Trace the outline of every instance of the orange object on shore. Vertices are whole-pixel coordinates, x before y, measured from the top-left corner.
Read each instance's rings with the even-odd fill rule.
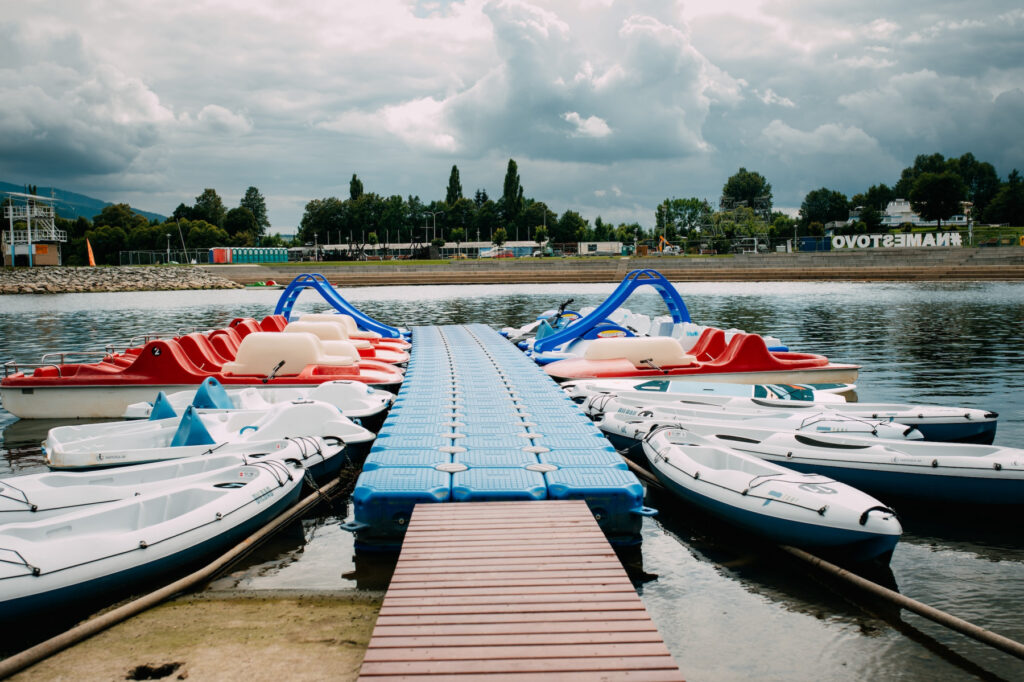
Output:
[[[91,267],[96,265],[92,248],[88,238],[86,238],[86,242],[88,258],[88,262]]]

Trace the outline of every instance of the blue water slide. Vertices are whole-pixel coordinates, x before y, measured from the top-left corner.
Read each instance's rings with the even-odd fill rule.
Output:
[[[607,316],[622,305],[625,300],[639,287],[647,285],[654,287],[662,297],[672,317],[674,323],[691,322],[686,305],[673,285],[655,270],[643,269],[629,272],[615,291],[591,313],[580,320],[556,333],[534,341],[534,354],[551,350],[564,343],[583,336],[595,327],[606,320]]]
[[[304,289],[311,288],[318,292],[321,296],[339,312],[349,315],[353,318],[360,329],[376,332],[387,338],[402,338],[404,333],[401,329],[379,322],[360,311],[339,294],[322,274],[300,274],[286,287],[278,301],[274,314],[279,314],[289,319],[293,307],[298,297]]]

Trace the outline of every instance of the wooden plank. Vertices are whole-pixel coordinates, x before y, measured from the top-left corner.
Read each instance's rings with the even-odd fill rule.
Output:
[[[419,505],[414,509],[400,555],[360,672],[363,680],[426,679],[561,680],[678,680],[683,678],[614,553],[583,501]]]
[[[490,682],[595,682],[595,672],[572,672],[564,671],[547,673],[538,671],[520,673],[505,672],[495,673],[475,673],[472,679]],[[602,682],[678,682],[683,679],[677,670],[637,670],[601,671],[599,678]],[[376,675],[366,678],[381,682],[414,682],[428,679],[432,682],[468,682],[466,674],[435,674],[431,673],[426,676],[418,675],[387,675]]]
[[[640,643],[661,643],[661,638],[657,631],[652,630],[634,631],[575,632],[563,633],[545,632],[486,634],[468,634],[462,635],[446,634],[386,635],[375,630],[370,643],[371,647],[389,648],[450,647],[563,645],[582,645]]]
[[[533,634],[537,633],[536,620],[518,622],[514,621],[495,623],[477,623],[469,624],[461,623],[443,624],[433,623],[418,625],[388,625],[386,620],[378,619],[373,636],[391,637],[418,636],[425,632],[443,635]],[[646,619],[613,621],[553,620],[545,620],[545,630],[550,633],[621,632],[657,632],[652,622]]]
[[[655,642],[592,644],[545,644],[521,646],[496,645],[492,646],[441,646],[382,648],[370,647],[364,657],[364,661],[374,662],[395,661],[472,661],[490,658],[508,659],[522,656],[537,659],[551,658],[556,659],[578,658],[597,659],[609,657],[656,657],[668,654],[663,642]]]
[[[628,621],[647,622],[648,618],[646,611],[622,608],[613,610],[590,609],[586,610],[547,610],[542,612],[532,611],[444,614],[432,612],[408,614],[380,613],[376,622],[377,626],[416,626],[427,625],[440,627],[452,624],[471,624],[475,625],[521,623],[579,623],[583,628],[589,623],[603,624]]]
[[[591,671],[591,675],[609,670],[675,670],[678,676],[678,668],[670,655],[660,656],[636,656],[588,658],[518,658],[498,659],[492,658],[467,661],[364,661],[360,676],[369,678],[374,675],[389,674],[406,674],[429,675],[440,673],[459,673],[466,675],[512,672],[576,672]]]

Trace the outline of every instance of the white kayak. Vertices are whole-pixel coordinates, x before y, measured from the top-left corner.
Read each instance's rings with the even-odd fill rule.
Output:
[[[872,439],[844,434],[775,432],[707,421],[689,421],[685,428],[691,433],[708,439],[719,446],[726,447],[804,472],[820,473],[880,496],[906,498],[935,503],[956,502],[979,505],[1024,505],[1024,449],[990,445],[900,440]],[[659,424],[649,421],[635,421],[627,427],[634,438],[641,438]],[[612,415],[607,415],[601,424],[605,424]]]
[[[79,511],[90,506],[112,502],[135,496],[153,494],[167,489],[208,480],[216,482],[223,477],[222,469],[273,459],[280,461],[291,460],[300,463],[315,480],[323,480],[342,466],[344,445],[336,442],[330,444],[319,438],[303,438],[298,440],[280,441],[280,447],[267,447],[268,453],[218,453],[101,470],[43,472],[0,479],[0,525],[38,520]]]
[[[596,394],[631,395],[635,393],[654,396],[669,396],[679,398],[690,396],[727,396],[795,401],[804,401],[842,403],[846,402],[845,394],[852,393],[857,387],[853,384],[739,384],[697,380],[689,381],[658,379],[584,379],[565,382],[561,386],[576,403]]]
[[[38,521],[0,526],[0,622],[5,628],[16,627],[19,622],[57,611],[74,611],[88,603],[201,561],[238,543],[298,500],[304,471],[296,462],[267,461],[220,469],[219,476],[186,481],[179,486]]]
[[[772,413],[715,411],[662,406],[649,408],[624,405],[613,399],[602,401],[598,397],[589,400],[608,403],[608,410],[600,412],[599,428],[618,449],[633,453],[653,424],[686,428],[700,424],[710,428],[719,428],[724,434],[731,429],[750,429],[761,435],[788,432],[814,434],[826,434],[835,433],[873,439],[898,439],[921,440],[921,434],[911,427],[889,421],[873,421],[819,412],[813,414],[793,413]]]
[[[683,409],[707,411],[711,415],[716,412],[738,414],[778,415],[788,417],[804,413],[809,420],[831,415],[876,422],[889,421],[915,428],[924,440],[992,444],[999,415],[994,412],[972,408],[886,403],[841,403],[763,399],[721,395],[683,396],[660,393],[651,394],[639,391],[630,391],[616,394],[595,394],[584,401],[585,410],[592,418],[599,418],[604,411],[654,411]]]
[[[643,440],[643,449],[652,470],[660,481],[676,495],[772,542],[843,555],[861,561],[883,558],[887,562],[903,530],[894,512],[872,497],[852,487],[820,475],[799,473],[787,468],[713,444],[685,429],[665,427],[652,430]]]
[[[154,402],[140,402],[129,405],[123,415],[125,419],[149,419],[155,412],[159,418],[181,415],[190,404],[203,412],[231,410],[266,410],[276,404],[298,400],[316,400],[332,404],[346,417],[372,431],[378,431],[396,395],[386,391],[376,389],[362,382],[344,380],[332,381],[309,387],[294,387],[254,386],[226,389],[215,378],[211,377],[204,380],[198,389],[164,394],[163,399],[158,395]]]
[[[284,442],[312,437],[337,440],[345,445],[348,457],[363,456],[376,436],[343,416],[332,404],[316,401],[293,401],[278,404],[267,410],[239,410],[204,414],[191,407],[187,408],[183,416],[157,420],[99,423],[58,427],[50,430],[43,446],[47,464],[53,469],[83,469],[137,464],[213,453],[240,452],[250,453],[269,452],[280,448]]]

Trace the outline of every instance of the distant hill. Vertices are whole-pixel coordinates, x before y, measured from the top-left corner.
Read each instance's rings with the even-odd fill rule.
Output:
[[[74,220],[81,216],[90,220],[101,212],[104,207],[113,204],[108,202],[72,192],[50,187],[37,187],[36,193],[40,196],[53,196],[57,199],[55,206],[57,215],[62,218]],[[4,182],[0,182],[0,192],[14,192],[25,193],[25,186]],[[142,210],[132,207],[133,211],[149,220],[155,219],[161,222],[165,221],[167,216]]]

